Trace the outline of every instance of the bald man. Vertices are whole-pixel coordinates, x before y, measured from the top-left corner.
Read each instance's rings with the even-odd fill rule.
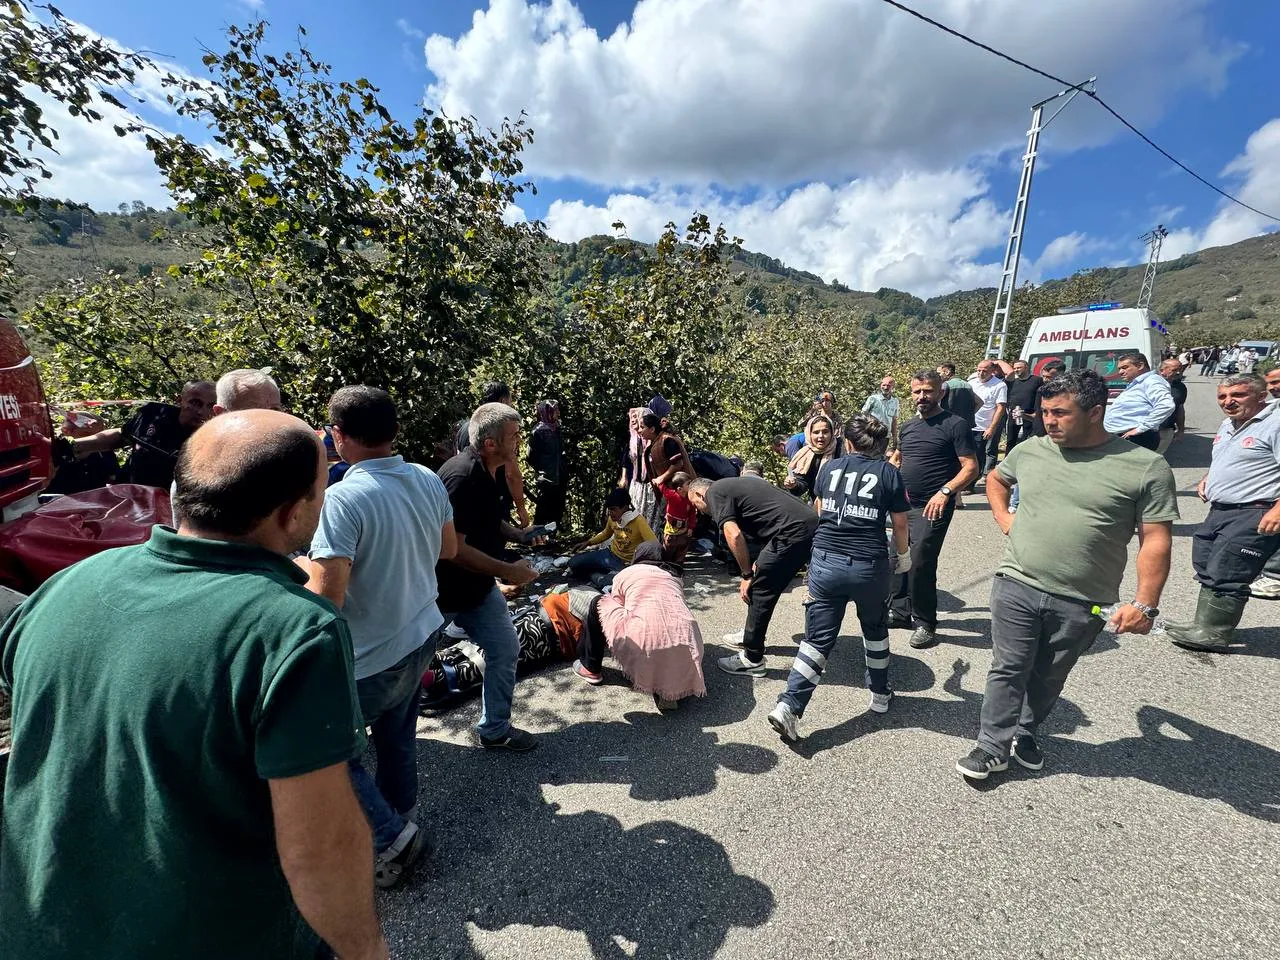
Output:
[[[172,485],[178,451],[190,436],[213,415],[216,398],[215,385],[207,380],[187,382],[180,396],[178,406],[157,402],[143,404],[123,427],[104,430],[89,437],[71,441],[76,458],[82,458],[94,453],[114,450],[129,446],[131,451],[120,481],[167,489]]]
[[[351,785],[347,763],[362,752],[365,740],[355,693],[351,638],[335,607],[304,589],[305,577],[285,556],[309,544],[318,523],[328,473],[323,446],[305,422],[275,411],[249,411],[216,417],[195,433],[179,454],[176,473],[181,529],[154,527],[149,542],[92,556],[44,585],[0,629],[0,684],[13,695],[12,736],[0,836],[0,956],[20,957],[57,955],[145,960],[183,956],[262,958],[317,956],[316,933],[341,957],[387,957],[374,907],[371,832]]]

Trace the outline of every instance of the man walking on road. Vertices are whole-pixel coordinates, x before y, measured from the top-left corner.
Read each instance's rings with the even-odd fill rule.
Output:
[[[1168,382],[1161,376],[1150,369],[1147,358],[1141,353],[1133,352],[1122,355],[1118,360],[1117,369],[1128,385],[1107,409],[1103,424],[1108,432],[1153,451],[1159,449],[1159,428],[1174,411],[1175,403]]]
[[[481,747],[521,752],[536,747],[536,737],[511,725],[510,716],[520,644],[505,601],[494,578],[520,586],[536,580],[537,573],[527,561],[508,562],[503,558],[507,542],[520,540],[523,534],[508,522],[504,496],[506,484],[500,469],[514,458],[520,445],[521,419],[517,410],[500,402],[479,406],[470,422],[470,445],[442,466],[438,475],[449,494],[458,541],[456,556],[441,560],[438,566],[439,603],[447,621],[456,621],[485,654],[481,713],[477,733]]]
[[[344,959],[388,957],[374,908],[370,830],[351,784],[347,762],[364,750],[347,624],[334,608],[304,588],[305,576],[286,556],[310,544],[324,500],[328,469],[323,445],[306,424],[280,412],[256,410],[215,417],[188,439],[176,461],[180,529],[154,526],[148,543],[101,552],[46,582],[0,629],[0,684],[13,695],[13,737],[0,822],[0,957],[76,956],[144,960],[178,957],[313,958],[320,955],[316,934]]]
[[[1038,392],[1043,382],[1042,378],[1031,374],[1029,364],[1024,360],[1015,360],[1012,365],[1012,372],[1006,379],[1008,410],[1006,440],[1006,455],[1021,441],[1031,436],[1037,412]]]
[[[973,427],[979,477],[984,477],[995,467],[999,457],[999,443],[1007,406],[1008,389],[1004,381],[996,375],[996,366],[993,360],[985,359],[978,363],[975,374],[969,378],[968,384],[975,398],[976,406]]]
[[[418,792],[416,734],[421,677],[433,657],[444,620],[437,605],[436,565],[457,553],[451,506],[446,488],[432,471],[392,453],[399,426],[394,402],[387,392],[365,385],[339,389],[329,402],[329,423],[337,452],[350,466],[342,481],[329,489],[311,550],[311,588],[344,612],[354,646],[356,687],[364,725],[370,728],[378,763],[376,783],[357,758],[350,763],[352,780],[374,832],[375,880],[383,889],[397,885],[427,849],[425,835],[413,819]]]
[[[1157,452],[1164,455],[1174,441],[1181,439],[1185,431],[1185,405],[1188,395],[1188,389],[1183,378],[1183,365],[1179,359],[1172,358],[1162,361],[1159,370],[1160,376],[1167,381],[1175,405],[1174,410],[1160,426],[1160,439]]]
[[[894,395],[895,382],[891,376],[886,376],[881,380],[879,392],[868,395],[862,407],[862,412],[871,414],[889,430],[889,449],[896,448],[899,426],[900,401]]]
[[[899,467],[907,488],[912,567],[909,573],[899,576],[890,607],[890,627],[914,629],[909,641],[914,648],[929,647],[937,641],[937,567],[941,549],[954,514],[956,494],[978,475],[973,433],[961,416],[941,409],[942,381],[937,372],[925,369],[913,374],[910,393],[918,413],[901,427],[898,453],[890,460]]]
[[[1200,591],[1193,623],[1168,623],[1167,632],[1171,642],[1192,649],[1220,652],[1228,650],[1256,579],[1280,546],[1280,404],[1266,404],[1267,391],[1262,380],[1254,375],[1238,374],[1227,376],[1218,386],[1218,402],[1226,417],[1215,436],[1210,468],[1196,490],[1212,506],[1193,539],[1192,560]]]
[[[1009,539],[1005,555],[996,573],[991,593],[992,665],[986,681],[977,746],[956,765],[965,778],[980,780],[1007,768],[1009,755],[1027,769],[1040,770],[1044,762],[1036,732],[1056,703],[1071,669],[1107,623],[1091,613],[1092,606],[1116,603],[1134,529],[1140,531],[1135,599],[1118,606],[1108,624],[1115,633],[1149,633],[1170,565],[1173,520],[1178,517],[1176,487],[1171,469],[1159,455],[1110,436],[1102,424],[1108,393],[1105,381],[1090,369],[1066,373],[1043,387],[1042,406],[1048,436],[1021,443],[990,477],[988,489],[994,520]],[[1015,482],[1025,491],[1018,514],[1008,512],[1011,487]]]
[[[808,560],[819,518],[811,507],[789,493],[751,477],[737,477],[711,481],[701,477],[687,485],[685,495],[699,511],[708,514],[720,528],[741,573],[740,597],[749,606],[742,640],[743,652],[719,659],[718,666],[727,673],[757,678],[765,676],[765,636],[778,600]],[[752,565],[746,540],[747,536],[767,543]]]

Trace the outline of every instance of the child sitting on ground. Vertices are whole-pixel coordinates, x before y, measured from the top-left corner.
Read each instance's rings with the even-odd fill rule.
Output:
[[[588,579],[602,588],[612,580],[613,575],[632,562],[637,547],[644,542],[658,540],[648,523],[641,514],[631,508],[631,499],[627,490],[619,488],[610,492],[604,501],[608,519],[605,528],[575,548],[580,550],[609,541],[609,547],[580,553],[570,559],[567,570],[570,576]]]
[[[669,485],[661,488],[665,503],[665,519],[662,542],[664,559],[682,570],[692,537],[692,531],[697,519],[697,510],[684,494],[684,488],[692,478],[687,472],[679,471],[671,477]]]

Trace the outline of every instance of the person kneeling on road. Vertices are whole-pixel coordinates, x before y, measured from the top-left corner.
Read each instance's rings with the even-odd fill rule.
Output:
[[[1069,673],[1107,623],[1091,612],[1094,605],[1111,605],[1117,601],[1133,530],[1138,529],[1137,584],[1133,601],[1119,605],[1108,626],[1116,633],[1149,633],[1169,570],[1173,522],[1178,516],[1176,486],[1169,464],[1153,451],[1108,434],[1103,422],[1108,394],[1106,382],[1094,371],[1077,369],[1045,384],[1040,398],[1047,436],[1022,441],[989,477],[987,493],[995,521],[1008,538],[1007,549],[993,581],[991,600],[992,664],[986,681],[977,746],[955,766],[964,777],[978,781],[1007,768],[1009,754],[1026,769],[1039,770],[1044,765],[1036,733],[1058,700]],[[1010,490],[1016,482],[1024,491],[1018,514],[1009,513]]]
[[[686,496],[701,512],[709,514],[722,530],[731,553],[741,572],[740,597],[748,606],[742,652],[717,660],[718,666],[727,673],[758,678],[765,676],[764,648],[767,629],[777,602],[809,558],[818,518],[811,508],[787,492],[751,477],[736,477],[712,481],[701,478],[693,481],[686,487]],[[753,566],[747,546],[746,536],[767,542]]]
[[[808,579],[809,600],[805,612],[806,632],[790,672],[787,688],[767,720],[786,741],[798,740],[798,723],[812,697],[834,647],[848,603],[855,603],[863,635],[867,683],[872,695],[871,710],[886,713],[893,696],[888,680],[889,656],[888,602],[892,571],[905,572],[911,567],[908,549],[908,506],[904,483],[898,469],[882,459],[889,440],[889,427],[872,415],[858,413],[845,426],[845,437],[855,452],[826,463],[816,476],[815,507],[819,521],[814,539]],[[885,520],[891,519],[896,552],[892,565],[885,546]]]

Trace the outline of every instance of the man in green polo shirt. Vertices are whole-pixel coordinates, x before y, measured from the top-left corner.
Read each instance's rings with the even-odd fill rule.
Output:
[[[0,681],[12,696],[12,748],[0,817],[0,956],[18,958],[316,957],[322,939],[343,958],[388,956],[373,904],[372,837],[347,775],[347,761],[363,749],[364,736],[354,688],[351,640],[340,614],[302,586],[306,578],[285,557],[309,543],[316,528],[327,478],[325,450],[306,424],[282,413],[257,409],[213,418],[184,445],[176,469],[180,531],[156,527],[148,543],[101,553],[57,575],[31,596],[0,628]]]

